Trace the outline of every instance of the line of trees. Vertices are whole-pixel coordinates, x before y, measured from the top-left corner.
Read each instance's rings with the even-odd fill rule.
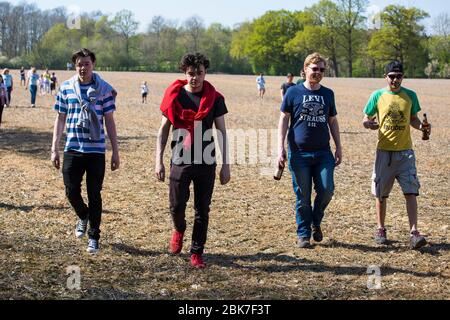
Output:
[[[408,8],[398,5],[389,5],[378,14],[367,16],[368,0],[322,0],[312,6],[300,11],[269,11],[252,21],[236,25],[232,29],[216,22],[206,27],[201,17],[193,16],[180,24],[160,16],[153,16],[145,32],[138,33],[139,25],[131,11],[123,10],[111,17],[99,11],[81,14],[80,29],[67,28],[66,22],[69,16],[65,8],[42,11],[33,4],[22,3],[16,6],[0,1],[0,65],[16,68],[34,66],[55,69],[64,68],[72,52],[81,47],[92,48],[98,55],[97,69],[118,70],[177,72],[180,58],[186,51],[202,51],[212,59],[211,72],[238,74],[264,73],[278,76],[289,72],[298,72],[306,55],[314,51],[319,51],[329,58],[329,76],[364,77],[379,77],[387,60],[397,59],[405,63],[408,77],[450,78],[450,21],[448,13],[442,13],[434,19],[433,35],[427,35],[422,24],[428,13],[413,7]]]

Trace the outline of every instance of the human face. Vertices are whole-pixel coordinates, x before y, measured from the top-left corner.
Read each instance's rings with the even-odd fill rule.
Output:
[[[398,90],[400,88],[403,78],[403,74],[399,72],[391,72],[384,76],[391,90],[394,91]]]
[[[305,69],[306,79],[308,81],[312,84],[318,84],[323,78],[325,70],[325,64],[323,61],[319,61],[321,62],[309,64]]]
[[[188,87],[189,91],[194,92],[198,92],[202,90],[203,88],[203,83],[205,79],[206,74],[206,70],[204,66],[200,65],[198,69],[196,69],[192,66],[188,67],[185,72],[186,78],[188,82]]]
[[[76,61],[75,65],[78,76],[81,83],[85,83],[86,84],[92,81],[93,74],[93,70],[95,65],[96,64],[92,62],[91,57],[81,57],[76,60]]]

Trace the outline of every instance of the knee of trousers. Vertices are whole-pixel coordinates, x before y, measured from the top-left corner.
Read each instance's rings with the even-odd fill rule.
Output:
[[[71,199],[77,198],[81,197],[81,188],[66,187],[65,190],[66,197],[70,200]]]
[[[101,189],[97,189],[99,190],[91,190],[87,192],[89,201],[100,201],[100,203],[102,199],[101,194]]]
[[[318,196],[323,197],[321,198],[331,199],[333,197],[334,193],[334,188],[330,188],[332,187],[328,188],[319,189],[316,191]]]

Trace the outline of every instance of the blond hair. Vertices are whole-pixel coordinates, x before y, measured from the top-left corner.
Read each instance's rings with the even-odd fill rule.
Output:
[[[323,62],[326,67],[327,62],[325,58],[320,53],[316,52],[313,53],[307,56],[304,62],[304,68],[308,67],[311,64],[317,64],[321,62]]]

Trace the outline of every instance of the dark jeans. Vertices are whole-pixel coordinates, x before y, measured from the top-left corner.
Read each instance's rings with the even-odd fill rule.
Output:
[[[30,85],[31,100],[31,104],[33,104],[34,105],[36,101],[37,87],[37,85]]]
[[[311,238],[311,226],[319,226],[321,225],[325,210],[332,198],[334,191],[334,178],[335,160],[331,151],[327,150],[315,151],[309,152],[303,151],[289,152],[289,168],[292,174],[293,186],[296,197],[296,213],[297,231],[298,237],[307,238]],[[313,182],[316,195],[314,201],[314,205],[311,204],[312,186]]]
[[[83,220],[89,217],[89,223],[90,227],[88,232],[89,238],[98,240],[100,237],[100,228],[102,209],[102,202],[101,193],[105,170],[105,154],[86,154],[69,151],[64,154],[63,170],[62,169],[67,198],[74,209],[78,217]],[[85,172],[86,174],[86,182],[88,198],[88,206],[85,204],[81,195],[81,183]]]
[[[170,173],[170,189],[169,193],[170,203],[170,210],[174,224],[176,230],[184,233],[186,229],[186,223],[185,216],[186,204],[190,196],[190,185],[193,181],[194,189],[194,199],[195,217],[192,238],[191,253],[202,254],[204,250],[204,246],[206,242],[210,207],[214,186],[216,165],[197,165],[172,165]]]
[[[4,108],[3,103],[0,102],[0,125],[2,122],[2,115]]]
[[[12,104],[11,103],[11,93],[13,88],[11,87],[7,87],[7,92],[9,104],[8,102],[8,105]]]

